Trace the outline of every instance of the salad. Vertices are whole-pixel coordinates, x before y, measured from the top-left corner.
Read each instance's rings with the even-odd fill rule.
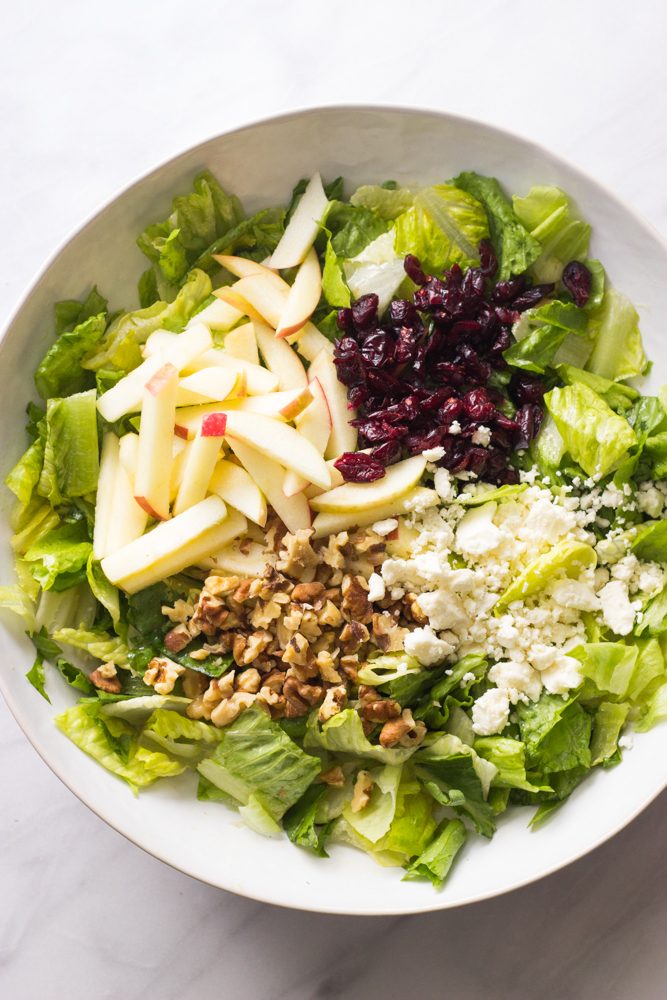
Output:
[[[318,173],[296,185],[289,207],[271,207],[251,217],[205,170],[189,195],[175,197],[169,219],[149,225],[136,242],[151,264],[139,280],[140,309],[117,309],[94,287],[85,300],[55,303],[55,339],[34,377],[41,404],[28,403],[30,446],[5,481],[18,500],[12,518],[18,583],[0,589],[0,604],[22,615],[37,655],[27,678],[44,698],[58,672],[79,698],[54,720],[65,736],[136,791],[156,781],[195,771],[199,798],[236,810],[255,833],[288,838],[323,857],[332,843],[352,844],[380,863],[441,886],[467,836],[492,837],[507,808],[530,807],[530,826],[542,824],[595,769],[617,766],[634,737],[667,717],[667,395],[641,396],[635,383],[648,369],[635,309],[588,253],[590,230],[561,189],[539,185],[509,200],[496,180],[466,171],[447,183],[414,190],[389,183],[361,186],[346,201],[341,177],[324,186]]]

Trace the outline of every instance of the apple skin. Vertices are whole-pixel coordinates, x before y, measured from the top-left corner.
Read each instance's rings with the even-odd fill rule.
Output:
[[[329,408],[332,426],[325,454],[326,459],[336,459],[346,452],[356,450],[357,442],[357,431],[348,422],[356,417],[356,410],[347,410],[347,390],[338,380],[337,373],[331,354],[323,349],[311,364],[309,371],[310,379],[317,378],[326,397]]]
[[[220,254],[214,254],[212,258],[219,263],[238,278],[241,278],[256,274],[262,274],[276,287],[284,290],[289,291],[290,287],[288,283],[278,274],[273,270],[260,263],[255,262],[246,258]]]
[[[201,431],[201,437],[214,437],[223,438],[225,433],[227,418],[225,412],[215,412],[205,415],[202,420]]]
[[[134,487],[136,501],[149,515],[165,521],[170,517],[169,510],[170,482],[173,457],[173,431],[175,419],[175,406],[178,387],[178,370],[172,363],[166,363],[151,379],[144,392],[141,423],[139,436],[137,470]]]
[[[293,335],[303,328],[316,308],[321,296],[322,288],[322,277],[318,257],[313,247],[310,248],[297,274],[293,285],[290,290],[276,333],[276,338],[285,338]]]
[[[319,512],[338,513],[353,513],[387,505],[407,493],[419,480],[426,466],[426,459],[421,455],[417,455],[387,467],[384,478],[371,483],[345,483],[310,500],[311,507]]]

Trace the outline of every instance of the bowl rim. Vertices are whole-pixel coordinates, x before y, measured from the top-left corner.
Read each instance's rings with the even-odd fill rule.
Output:
[[[5,339],[19,314],[42,279],[61,254],[80,233],[136,185],[216,139],[244,132],[269,123],[278,123],[324,112],[386,112],[414,116],[433,117],[445,121],[471,124],[502,137],[517,140],[537,154],[565,167],[602,191],[632,217],[639,226],[660,243],[667,254],[667,240],[635,207],[604,182],[558,153],[518,132],[494,124],[479,118],[429,107],[378,102],[372,103],[343,103],[299,106],[278,114],[264,115],[215,133],[164,158],[135,176],[73,227],[48,256],[19,297],[0,330],[0,343]],[[271,892],[241,891],[231,885],[221,885],[208,881],[189,869],[188,864],[167,861],[139,835],[127,833],[119,822],[102,807],[92,807],[76,786],[76,781],[67,774],[56,753],[48,748],[32,730],[30,720],[10,691],[4,677],[4,671],[0,671],[0,692],[21,730],[46,765],[77,798],[106,824],[149,855],[190,877],[213,887],[263,903],[310,912],[356,916],[384,916],[416,914],[451,909],[504,895],[551,875],[598,848],[626,827],[658,797],[667,785],[667,779],[627,815],[589,844],[546,868],[538,874],[532,874],[513,882],[505,888],[474,893],[467,898],[448,901],[444,893],[434,894],[433,905],[398,905],[390,910],[370,908],[346,908],[316,904],[308,907],[271,897]]]

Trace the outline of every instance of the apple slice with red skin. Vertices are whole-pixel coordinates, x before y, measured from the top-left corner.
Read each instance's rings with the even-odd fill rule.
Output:
[[[165,363],[147,382],[144,391],[139,439],[137,471],[135,482],[135,500],[149,515],[161,520],[169,519],[169,492],[172,462],[172,443],[178,385],[178,370],[172,363]]]
[[[307,186],[270,260],[270,268],[277,270],[293,267],[301,263],[312,246],[320,230],[320,226],[328,205],[328,200],[323,188],[320,173],[316,171]]]
[[[230,447],[290,532],[311,528],[311,514],[308,502],[302,493],[292,497],[285,497],[282,491],[285,469],[275,461],[238,439],[228,438]]]
[[[217,463],[209,485],[209,491],[218,495],[228,504],[238,510],[252,521],[263,527],[266,523],[267,515],[267,505],[264,497],[260,489],[246,470],[233,462],[222,459]]]
[[[290,288],[289,284],[275,271],[260,263],[244,258],[229,255],[215,254],[213,258],[234,275],[239,278],[243,278],[251,275],[262,274],[276,287],[289,292]]]
[[[311,247],[298,271],[294,283],[291,288],[278,325],[275,336],[279,338],[285,338],[294,335],[304,327],[317,306],[321,296],[322,288],[322,277],[318,258],[315,249]]]
[[[336,459],[346,452],[355,451],[358,437],[356,429],[350,426],[349,420],[356,418],[356,410],[349,410],[347,406],[347,391],[344,385],[338,381],[337,373],[332,356],[323,349],[311,364],[309,371],[310,379],[317,378],[326,397],[330,413],[332,427],[325,453],[326,459]]]
[[[311,482],[329,489],[331,478],[325,462],[311,443],[290,425],[263,415],[235,410],[227,410],[226,438],[230,443],[232,439],[241,440],[274,461],[296,472]]]
[[[172,513],[176,516],[205,498],[219,455],[225,432],[226,422],[226,414],[222,412],[213,412],[204,416],[200,427],[191,445],[183,471],[182,479]]]
[[[312,403],[295,418],[295,426],[299,433],[313,444],[319,454],[324,455],[332,426],[328,404],[320,383],[315,377],[309,384],[313,399]],[[310,485],[307,480],[288,470],[283,486],[283,491],[286,496],[291,496],[305,489]]]
[[[237,411],[262,414],[278,420],[287,421],[293,420],[311,403],[313,398],[311,390],[309,386],[305,388],[245,397],[241,399],[228,399],[222,402],[178,408],[176,412],[174,433],[185,440],[193,440],[202,418],[205,414],[219,411],[228,412]]]

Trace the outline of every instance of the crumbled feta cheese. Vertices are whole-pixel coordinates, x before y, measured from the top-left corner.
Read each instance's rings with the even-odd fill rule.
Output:
[[[421,594],[418,598],[417,603],[420,611],[427,616],[432,627],[437,630],[450,629],[458,629],[462,627],[468,627],[471,623],[470,618],[466,615],[463,604],[460,598],[450,590],[444,588],[429,593]]]
[[[490,736],[503,730],[507,724],[509,718],[510,704],[507,692],[499,688],[487,690],[472,706],[472,729],[479,736]]]
[[[603,492],[601,498],[602,502],[602,506],[614,508],[615,509],[621,506],[625,500],[625,495],[622,489],[620,489],[611,482]]]
[[[382,577],[375,572],[370,575],[369,582],[368,600],[372,602],[383,600],[385,596],[385,583]]]
[[[461,432],[461,426],[459,422],[455,420],[450,424],[449,429],[449,433],[452,435],[459,435]]]
[[[541,681],[547,691],[553,694],[565,695],[569,689],[578,687],[582,683],[583,678],[579,671],[580,663],[577,659],[558,652],[552,665],[541,671],[540,675]]]
[[[439,663],[455,650],[451,644],[437,637],[430,625],[421,628],[417,628],[405,637],[404,644],[405,651],[408,655],[413,656],[426,667],[435,665]]]
[[[496,502],[490,502],[467,512],[459,523],[456,533],[456,541],[461,551],[470,555],[482,555],[491,551],[499,545],[501,538],[501,531],[492,521],[497,506]]]
[[[371,527],[374,532],[382,537],[386,536],[395,530],[398,526],[398,520],[395,518],[389,518],[373,523]]]
[[[516,704],[520,700],[525,700],[526,696],[533,701],[538,701],[542,687],[539,673],[526,662],[521,663],[511,660],[498,662],[488,672],[488,679],[501,688],[507,691],[508,697],[512,704]]]
[[[636,497],[637,504],[639,511],[646,513],[651,518],[658,518],[663,510],[664,502],[664,497],[662,493],[651,484],[644,490],[645,483],[642,486]]]
[[[633,748],[634,743],[632,735],[628,734],[620,737],[618,741],[618,747],[622,749],[627,749],[629,750]]]
[[[456,491],[454,482],[448,470],[443,468],[438,468],[434,475],[434,488],[443,501],[450,502],[456,497]]]
[[[600,602],[593,590],[586,583],[571,579],[557,580],[551,588],[554,599],[559,606],[563,607],[592,612],[600,609]]]
[[[661,569],[655,564],[644,564],[638,578],[639,590],[648,594],[650,594],[663,587],[664,575]]]
[[[476,679],[475,674],[471,672],[466,672],[461,680],[460,687],[463,688],[468,684],[472,683]]]
[[[521,483],[526,483],[530,485],[533,485],[539,473],[539,470],[537,466],[533,466],[530,470],[526,471],[520,470],[519,474]]]
[[[481,424],[473,433],[471,440],[473,444],[487,448],[491,441],[492,432],[490,428]]]
[[[633,627],[635,619],[635,611],[631,605],[628,594],[628,584],[621,580],[613,580],[601,589],[598,594],[602,607],[604,623],[618,635],[626,635],[630,633]]]
[[[392,601],[397,601],[401,599],[405,594],[405,590],[399,587],[395,587],[391,589],[390,594]]]
[[[434,448],[428,449],[422,452],[423,457],[429,462],[436,462],[445,456],[445,450],[442,446],[438,446]]]
[[[561,537],[576,527],[576,520],[573,514],[558,506],[545,497],[539,500],[531,509],[519,532],[519,538],[527,538],[534,534],[536,534],[551,545],[556,544]]]

